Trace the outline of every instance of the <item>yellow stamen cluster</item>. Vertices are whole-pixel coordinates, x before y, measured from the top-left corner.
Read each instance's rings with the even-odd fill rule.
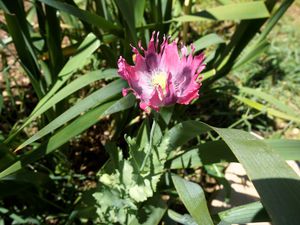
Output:
[[[163,92],[166,88],[167,78],[167,74],[164,72],[160,71],[156,73],[155,73],[152,78],[152,82],[153,86],[159,85],[162,88]]]

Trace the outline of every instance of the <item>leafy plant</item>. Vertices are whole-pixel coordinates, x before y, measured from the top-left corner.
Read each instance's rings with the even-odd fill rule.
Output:
[[[53,0],[18,1],[0,0],[0,6],[5,19],[1,24],[1,30],[9,36],[1,38],[2,71],[12,110],[15,114],[19,109],[15,99],[17,95],[9,83],[14,77],[8,56],[13,54],[15,63],[19,63],[22,68],[22,75],[29,79],[32,90],[28,99],[36,97],[38,101],[21,116],[14,118],[4,117],[11,113],[4,107],[7,102],[5,96],[0,95],[0,106],[1,118],[8,126],[0,135],[0,222],[19,224],[80,224],[88,222],[98,224],[158,224],[162,221],[167,224],[225,224],[270,221],[274,224],[295,224],[299,221],[300,191],[299,178],[284,161],[299,160],[299,141],[285,140],[260,140],[247,132],[230,128],[243,124],[251,131],[252,125],[249,121],[258,118],[266,119],[272,117],[299,123],[298,112],[269,94],[249,86],[251,77],[240,83],[232,79],[232,73],[237,73],[244,66],[252,62],[270,46],[267,37],[281,17],[294,1],[290,0],[279,2],[274,0],[242,2],[230,1],[216,1],[213,6],[198,10],[200,4],[196,1],[174,1],[170,0],[152,1],[122,0],[93,1]],[[204,52],[206,67],[202,77],[201,97],[189,106],[175,105],[163,108],[148,115],[140,111],[133,93],[121,98],[121,89],[127,87],[126,82],[120,79],[116,67],[120,54],[129,62],[134,62],[130,46],[146,46],[153,31],[160,31],[159,40],[166,33],[173,39],[178,38],[188,43],[194,42],[195,53]],[[227,210],[211,216],[207,206],[205,191],[197,184],[181,178],[182,172],[192,168],[208,168],[224,161],[241,163],[258,191],[262,201]],[[101,133],[108,133],[110,137],[102,137],[101,142],[109,156],[101,153],[104,163],[99,163],[99,169],[87,174],[78,174],[72,167],[72,160],[69,156],[74,140],[87,136],[91,139],[88,132],[91,127],[102,128]],[[231,25],[228,34],[217,32],[216,27],[226,24]],[[179,199],[184,203],[178,211]]]

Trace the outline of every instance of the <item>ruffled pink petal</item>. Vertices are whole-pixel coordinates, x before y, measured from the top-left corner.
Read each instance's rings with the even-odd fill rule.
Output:
[[[148,105],[144,102],[141,101],[139,104],[140,108],[145,111],[145,112],[150,113],[150,109]]]
[[[177,100],[174,90],[174,86],[173,86],[171,73],[168,73],[167,81],[166,86],[166,93],[163,100],[163,104],[166,105],[170,105],[175,104]]]
[[[193,90],[193,91],[182,97],[178,99],[177,103],[181,104],[185,104],[185,105],[189,104],[192,100],[197,99],[199,97],[198,90]]]
[[[132,49],[135,54],[135,70],[138,71],[146,71],[146,67],[145,60],[144,58],[136,48],[132,46]]]
[[[135,59],[134,57],[135,66],[129,66],[121,56],[118,62],[118,72],[123,79],[127,80],[130,87],[129,89],[124,89],[122,93],[126,95],[129,90],[132,90],[133,92],[140,101],[140,108],[149,113],[150,108],[158,111],[160,107],[170,105],[177,103],[182,104],[188,104],[193,100],[199,97],[198,91],[201,85],[201,78],[200,73],[206,67],[203,63],[204,58],[204,54],[193,56],[195,49],[193,45],[191,47],[191,54],[188,55],[187,47],[182,46],[180,56],[176,40],[170,43],[169,44],[169,39],[164,36],[162,44],[159,47],[158,34],[154,32],[151,37],[147,51],[142,47],[140,41],[138,45],[139,49],[132,47],[133,52],[135,53]],[[167,75],[165,87],[161,87],[159,83],[153,83],[153,77],[160,73],[166,73]]]
[[[175,84],[175,91],[178,98],[185,98],[185,96],[190,96],[191,94],[190,93],[200,88],[199,79],[199,73],[205,68],[205,64],[202,64],[204,57],[203,53],[199,55],[194,57],[191,55],[189,55],[183,65],[182,71],[176,74],[173,79]],[[192,53],[194,50],[193,45],[192,47]]]
[[[204,57],[205,57],[203,53],[202,53],[199,55],[195,56],[192,63],[193,69],[194,72],[199,74],[205,67],[205,64],[203,64]]]
[[[128,65],[125,59],[124,59],[121,55],[118,61],[118,73],[123,79],[128,80],[129,75],[132,71],[133,70],[134,70],[132,66]]]
[[[138,78],[136,75],[135,68],[136,67],[128,65],[124,58],[122,57],[120,57],[118,61],[118,74],[121,75],[122,78],[127,81],[130,87],[138,97],[139,96],[142,94],[142,87],[138,85],[139,76]]]
[[[153,94],[151,98],[149,100],[149,107],[150,107],[155,110],[158,111],[160,106],[162,105],[162,101],[159,96],[159,90],[157,89],[155,89]]]
[[[178,52],[178,47],[176,42],[174,41],[168,45],[167,41],[164,45],[160,63],[159,67],[165,69],[165,70],[174,74],[179,70],[181,66],[181,61]]]

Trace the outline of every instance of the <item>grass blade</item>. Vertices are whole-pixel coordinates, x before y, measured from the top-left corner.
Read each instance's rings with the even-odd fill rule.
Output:
[[[64,66],[58,75],[59,78],[50,91],[41,99],[37,105],[33,110],[29,118],[33,120],[34,116],[39,109],[45,104],[46,104],[53,95],[69,80],[76,70],[82,67],[86,63],[86,59],[90,57],[95,50],[100,46],[100,43],[93,34],[88,34],[78,48],[75,55],[69,59],[67,63]],[[15,136],[15,135],[23,129],[29,122],[26,125],[26,121],[24,125],[19,129],[16,131],[5,140],[5,143],[9,143]]]
[[[24,68],[38,97],[41,98],[44,94],[39,82],[41,76],[38,62],[37,57],[32,44],[29,33],[28,29],[28,25],[26,19],[25,11],[24,10],[22,1],[10,2],[12,1],[1,1],[1,2],[9,12],[4,14],[7,25],[8,31],[12,38],[17,52],[20,59],[20,63]]]
[[[279,20],[284,14],[286,11],[294,1],[295,0],[285,0],[276,11],[270,18],[266,24],[264,29],[261,33],[257,41],[257,43],[259,43],[264,40],[271,31],[275,25],[276,25]]]

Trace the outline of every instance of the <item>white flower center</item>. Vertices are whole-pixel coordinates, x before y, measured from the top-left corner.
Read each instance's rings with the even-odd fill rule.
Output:
[[[163,92],[166,88],[167,80],[167,73],[162,71],[157,71],[159,72],[155,72],[152,77],[151,81],[153,86],[156,86],[158,85],[162,88]]]

